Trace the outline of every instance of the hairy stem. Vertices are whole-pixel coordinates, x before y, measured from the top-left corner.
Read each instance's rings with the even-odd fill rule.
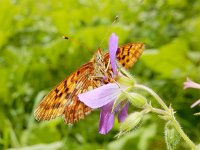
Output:
[[[155,108],[151,108],[151,111],[158,114],[163,115],[167,115],[169,114],[165,111],[161,109]]]
[[[137,84],[135,84],[135,88],[137,88],[142,89],[146,91],[154,97],[155,99],[168,114],[169,112],[169,115],[174,126],[179,133],[180,135],[191,148],[192,150],[196,150],[196,146],[189,138],[184,132],[181,127],[179,123],[177,121],[174,115],[174,113],[171,113],[171,109],[167,107],[163,100],[151,89],[143,85]]]

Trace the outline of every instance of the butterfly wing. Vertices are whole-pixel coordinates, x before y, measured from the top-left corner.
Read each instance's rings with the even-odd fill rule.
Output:
[[[138,59],[142,53],[144,49],[144,44],[142,43],[128,43],[130,44],[126,44],[119,47],[117,51],[116,57],[120,64],[127,69],[130,69]],[[109,53],[106,53],[104,57],[106,60],[107,62],[109,59]]]
[[[123,66],[127,69],[131,68],[138,59],[142,53],[144,49],[144,44],[142,43],[131,43],[124,45],[120,47],[119,48],[117,52],[117,56],[116,56],[122,66]]]
[[[90,71],[90,74],[93,70],[93,67],[92,62],[89,62],[81,67],[70,75],[57,85],[54,89],[50,91],[48,95],[45,97],[44,98],[36,109],[34,113],[35,118],[38,120],[48,120],[53,119],[57,117],[62,115],[65,111],[66,106],[70,104],[75,102],[71,102],[75,99],[72,95],[74,92],[77,86],[77,83],[84,78],[85,78]],[[89,110],[86,105],[83,107],[83,111],[87,111]],[[81,91],[79,90],[79,92],[83,92]]]
[[[63,115],[63,117],[65,121],[65,123],[70,124],[68,123],[73,124],[75,122],[79,121],[81,119],[85,118],[86,115],[90,113],[92,109],[88,107],[78,99],[77,95],[93,89],[98,87],[101,86],[101,79],[95,78],[92,77],[91,73],[89,73],[85,75],[84,78],[75,89],[71,96],[72,96],[72,100],[71,103],[66,106],[65,111]]]

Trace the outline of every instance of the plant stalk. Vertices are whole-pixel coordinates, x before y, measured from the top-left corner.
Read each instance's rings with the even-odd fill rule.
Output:
[[[168,112],[170,116],[172,122],[174,126],[179,133],[180,135],[191,148],[192,150],[196,150],[196,146],[189,138],[181,128],[180,124],[178,122],[175,118],[174,113],[170,113],[171,112],[169,108],[166,105],[162,99],[151,89],[143,85],[137,84],[133,85],[137,88],[142,89],[146,91],[153,96],[156,100],[166,112]]]

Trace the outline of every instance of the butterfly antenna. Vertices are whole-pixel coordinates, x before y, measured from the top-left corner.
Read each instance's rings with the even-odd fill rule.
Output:
[[[105,40],[108,35],[109,35],[111,27],[112,27],[114,23],[115,23],[119,20],[119,16],[117,15],[112,23],[108,28],[104,37],[99,45],[99,47],[101,47]],[[64,39],[69,40],[78,44],[87,49],[91,52],[93,53],[93,50],[92,50],[84,45],[84,44],[80,42],[70,38],[69,37],[64,35],[64,36],[61,37]]]
[[[117,15],[112,23],[108,28],[105,35],[100,44],[99,47],[101,47],[104,42],[106,38],[110,33],[110,30],[114,23],[115,23],[119,20],[119,16]]]
[[[64,39],[69,40],[75,43],[76,43],[82,47],[87,49],[88,50],[93,53],[93,50],[92,50],[84,45],[84,44],[80,42],[70,38],[69,37],[64,35],[64,36],[61,37]]]

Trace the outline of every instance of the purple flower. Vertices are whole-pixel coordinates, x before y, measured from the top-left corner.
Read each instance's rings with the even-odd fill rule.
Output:
[[[110,60],[113,72],[116,76],[117,72],[117,68],[115,60],[116,56],[116,54],[118,47],[118,37],[113,33],[112,33],[109,40],[109,50]]]
[[[199,84],[195,82],[194,82],[188,78],[187,79],[186,83],[185,81],[184,84],[184,89],[191,88],[193,88],[200,89],[200,84]],[[194,106],[200,105],[200,99],[198,100],[190,106],[192,107],[190,108],[196,107]]]
[[[123,122],[128,115],[128,102],[123,103],[121,102],[114,108],[113,109],[113,105],[116,99],[117,100],[124,90],[128,89],[128,87],[120,84],[114,83],[109,83],[93,90],[83,93],[78,95],[79,99],[86,105],[93,109],[100,108],[101,110],[100,114],[99,131],[100,134],[106,134],[112,129],[114,122],[114,116],[115,112],[118,112],[118,120],[119,122]],[[117,49],[118,49],[118,38],[114,33],[110,36],[109,43],[109,53],[111,65],[114,75],[117,75],[117,66],[115,61]]]
[[[194,82],[188,78],[187,79],[186,83],[185,81],[184,84],[184,89],[191,88],[195,88],[200,89],[200,84]]]

